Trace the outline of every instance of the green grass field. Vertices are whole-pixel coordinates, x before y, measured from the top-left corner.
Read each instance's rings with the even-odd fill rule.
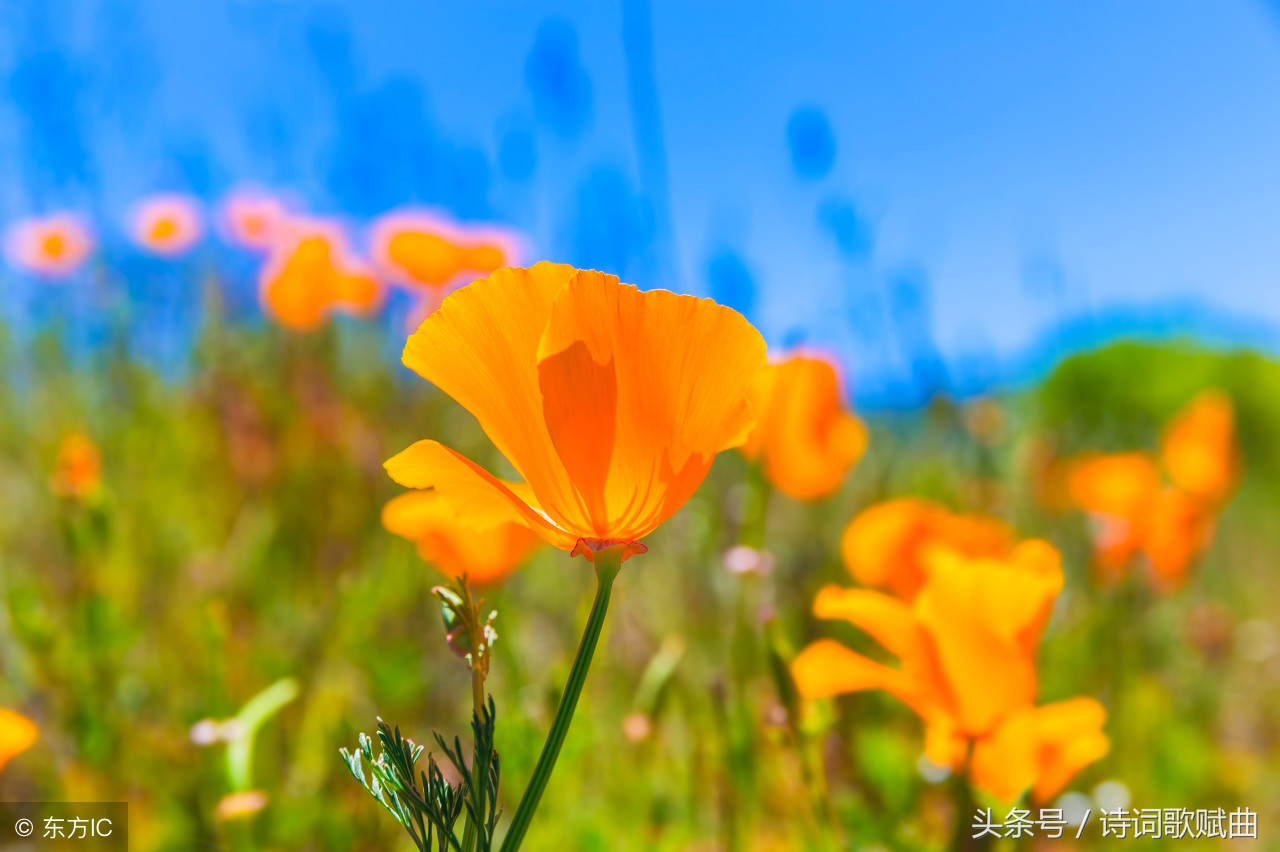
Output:
[[[938,401],[918,412],[868,415],[868,452],[833,498],[804,505],[774,493],[768,503],[763,542],[775,562],[767,576],[727,572],[721,557],[745,536],[758,478],[738,453],[723,453],[697,495],[624,566],[582,703],[524,848],[535,850],[663,850],[948,849],[960,785],[919,772],[924,730],[916,714],[882,691],[800,704],[788,696],[777,665],[817,636],[831,636],[874,657],[876,646],[851,626],[814,619],[809,608],[820,586],[852,583],[840,559],[840,532],[859,510],[891,496],[913,495],[1004,518],[1023,536],[1047,537],[1063,554],[1066,581],[1039,651],[1040,701],[1090,695],[1107,706],[1111,753],[1075,777],[1066,789],[1092,795],[1101,782],[1120,781],[1135,807],[1254,809],[1260,839],[1240,848],[1280,848],[1280,444],[1280,363],[1249,352],[1211,352],[1186,344],[1118,344],[1067,359],[1043,382],[977,403]],[[207,327],[183,376],[162,378],[109,347],[73,366],[51,335],[21,349],[0,337],[0,525],[0,703],[35,720],[40,738],[0,773],[0,800],[129,801],[133,850],[411,850],[406,834],[350,776],[338,755],[381,717],[426,744],[432,730],[467,738],[471,703],[468,669],[448,650],[433,587],[443,578],[379,523],[381,505],[399,492],[381,462],[421,437],[435,437],[494,471],[506,465],[465,409],[385,357],[385,343],[372,328],[343,323],[311,335],[229,326]],[[1183,589],[1157,595],[1137,572],[1115,589],[1092,582],[1089,528],[1081,512],[1045,507],[1036,490],[1042,460],[1090,450],[1155,449],[1162,426],[1202,388],[1222,388],[1235,404],[1243,477]],[[589,564],[548,547],[500,587],[482,591],[498,632],[489,689],[495,700],[504,810],[510,818],[553,715],[595,587]],[[248,750],[193,743],[193,725],[235,717],[250,698],[287,677],[297,695],[260,722]],[[50,486],[61,441],[74,432],[88,436],[101,451],[102,487],[83,498],[59,497]],[[1083,841],[1005,840],[1002,848],[1168,848],[1173,842],[1102,839],[1095,822]],[[253,814],[227,819],[224,798],[235,791],[262,791],[267,803]],[[1203,839],[1176,847],[1217,849],[1227,841]]]

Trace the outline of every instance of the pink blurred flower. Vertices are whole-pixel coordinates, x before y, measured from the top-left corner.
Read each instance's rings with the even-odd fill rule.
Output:
[[[224,198],[218,217],[219,231],[227,242],[240,248],[257,252],[270,251],[289,215],[288,208],[279,198],[258,189],[244,187],[233,190]]]
[[[149,197],[138,203],[133,209],[130,216],[130,232],[133,239],[139,246],[153,254],[169,257],[176,257],[186,252],[203,237],[203,224],[200,204],[190,196],[171,194],[163,194]]]
[[[8,229],[5,238],[5,253],[11,265],[24,271],[49,279],[61,279],[69,276],[80,268],[94,248],[94,239],[87,224],[79,217],[70,213],[58,213],[44,217],[34,217],[17,222]]]

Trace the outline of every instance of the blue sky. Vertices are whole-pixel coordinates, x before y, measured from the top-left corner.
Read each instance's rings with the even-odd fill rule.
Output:
[[[1280,14],[1257,0],[1095,2],[669,2],[453,3],[406,0],[312,3],[301,0],[141,0],[135,3],[49,1],[0,4],[0,210],[6,217],[71,203],[112,222],[138,193],[185,188],[212,198],[240,178],[296,189],[314,208],[362,217],[410,200],[447,207],[461,218],[507,221],[530,234],[541,256],[608,268],[642,285],[666,285],[739,303],[777,346],[803,342],[836,350],[848,361],[854,391],[869,399],[935,380],[959,387],[1020,368],[1070,319],[1074,343],[1137,326],[1269,343],[1279,322],[1280,204]]]

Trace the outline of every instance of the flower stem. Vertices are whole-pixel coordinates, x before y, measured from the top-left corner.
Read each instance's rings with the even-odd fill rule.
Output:
[[[478,741],[477,741],[472,763],[473,771],[475,805],[477,818],[483,820],[485,811],[486,797],[486,779],[481,776],[481,767],[487,762],[488,756],[480,754]],[[477,722],[483,718],[485,699],[485,673],[480,661],[476,660],[472,668],[473,713]],[[465,852],[475,852],[479,844],[483,827],[473,820],[468,819],[462,845]]]
[[[530,781],[522,797],[501,848],[501,852],[517,852],[528,829],[567,735],[602,630],[610,600],[612,585],[620,569],[624,550],[619,546],[598,550],[593,557],[598,584],[596,595],[568,680],[558,706],[555,717]]]

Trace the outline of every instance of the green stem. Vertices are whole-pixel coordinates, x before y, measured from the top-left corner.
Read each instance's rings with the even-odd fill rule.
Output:
[[[501,852],[515,852],[519,849],[537,808],[566,737],[601,634],[610,600],[612,585],[621,567],[623,548],[615,545],[596,552],[594,565],[598,583],[595,599],[563,694],[560,700],[555,717],[530,781],[519,804],[501,848]]]
[[[481,754],[477,749],[473,756],[473,777],[475,804],[477,820],[484,820],[486,800],[486,778],[482,777],[482,769],[487,766],[488,756]],[[473,664],[472,673],[473,713],[477,721],[483,719],[485,699],[485,676],[480,660],[476,659]],[[473,852],[478,848],[480,836],[484,829],[477,821],[468,820],[462,845],[465,852]]]
[[[950,847],[951,852],[987,852],[992,846],[992,835],[986,833],[983,837],[975,838],[972,820],[977,812],[977,802],[967,771],[957,772],[953,782],[953,795],[957,812]]]
[[[743,520],[739,532],[739,543],[757,550],[763,548],[768,510],[768,505],[772,489],[760,463],[749,467],[747,481],[748,495]]]

